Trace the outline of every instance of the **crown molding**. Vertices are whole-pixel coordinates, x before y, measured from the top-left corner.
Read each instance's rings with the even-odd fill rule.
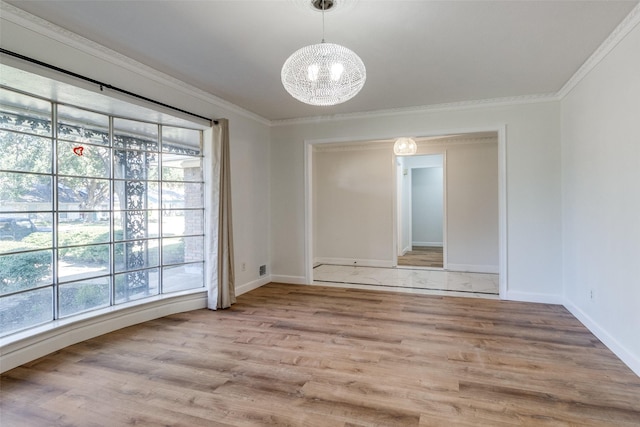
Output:
[[[558,101],[561,99],[554,93],[547,94],[536,94],[510,97],[476,100],[420,106],[392,109],[378,110],[367,112],[350,113],[289,119],[273,120],[271,122],[272,126],[281,126],[316,123],[343,120],[350,120],[396,116],[400,115],[465,110],[480,108],[498,107]]]
[[[384,149],[388,150],[392,150],[393,146],[393,140],[373,141],[359,141],[335,143],[313,144],[313,152],[335,152],[358,151],[380,150]]]
[[[421,147],[447,147],[463,145],[498,144],[498,138],[497,133],[490,135],[480,135],[473,133],[469,134],[449,135],[433,137],[414,137],[419,151]],[[395,138],[390,139],[378,140],[366,140],[348,141],[333,143],[327,143],[313,144],[313,152],[333,152],[356,151],[375,150],[386,149],[391,150],[394,144]]]
[[[243,108],[161,72],[95,42],[63,28],[0,0],[0,18],[42,35],[87,54],[123,68],[168,87],[178,90],[186,95],[194,97],[216,106],[258,122],[268,126],[272,123],[267,119]]]
[[[562,99],[568,95],[577,85],[585,77],[616,47],[618,43],[622,41],[640,22],[640,2],[632,10],[604,41],[573,75],[557,93],[558,98]]]
[[[422,146],[426,146],[430,147],[437,146],[442,146],[447,147],[461,145],[465,145],[494,144],[498,144],[498,137],[497,133],[494,135],[479,136],[474,134],[464,135],[465,134],[439,137],[434,138],[416,139],[418,145],[418,149]]]

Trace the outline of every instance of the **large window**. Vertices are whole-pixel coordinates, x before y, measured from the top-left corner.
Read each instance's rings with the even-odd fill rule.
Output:
[[[0,88],[0,336],[52,321],[111,306],[164,294],[203,287],[204,253],[204,219],[202,153],[202,134],[200,130],[174,127],[111,116]]]

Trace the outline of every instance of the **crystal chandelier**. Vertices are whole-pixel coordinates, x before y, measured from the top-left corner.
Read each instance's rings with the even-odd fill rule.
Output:
[[[325,106],[340,104],[354,97],[362,88],[366,79],[366,69],[361,59],[351,50],[341,45],[324,42],[324,10],[333,6],[334,0],[313,0],[312,5],[316,8],[322,10],[323,22],[323,37],[321,43],[307,46],[296,51],[286,60],[282,68],[281,77],[283,85],[289,94],[299,101],[312,105]]]
[[[400,156],[405,156],[412,155],[416,154],[417,150],[417,144],[412,138],[402,137],[396,140],[393,147],[395,155]]]

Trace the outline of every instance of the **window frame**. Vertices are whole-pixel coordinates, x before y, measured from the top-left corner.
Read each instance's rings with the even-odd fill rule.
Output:
[[[204,173],[205,165],[204,133],[201,128],[155,122],[126,117],[60,102],[5,86],[0,86],[2,90],[13,92],[19,96],[27,96],[50,104],[50,135],[46,136],[34,133],[11,130],[0,123],[0,131],[48,139],[51,143],[51,169],[49,173],[16,171],[9,169],[0,169],[0,173],[17,173],[51,177],[51,193],[50,210],[40,209],[7,210],[0,206],[0,215],[21,216],[28,217],[32,214],[45,214],[51,218],[51,246],[45,248],[0,252],[0,257],[46,251],[50,252],[50,280],[45,283],[5,293],[0,293],[0,307],[6,298],[50,288],[51,296],[51,319],[8,330],[0,329],[0,341],[15,334],[23,335],[62,320],[77,320],[99,315],[110,310],[151,302],[170,295],[205,291],[206,260],[205,247],[207,236],[205,224],[206,210]],[[150,237],[147,229],[143,241],[157,241],[158,262],[153,266],[145,265],[140,271],[157,271],[157,292],[140,298],[117,301],[117,277],[138,270],[117,270],[115,249],[117,245],[125,245],[141,239],[116,239],[115,213],[124,214],[127,210],[115,208],[115,182],[127,182],[114,176],[116,151],[128,149],[115,146],[115,133],[114,124],[115,120],[125,120],[157,127],[156,148],[153,152],[157,160],[157,177],[143,182],[154,182],[158,188],[156,208],[145,207],[146,214],[157,212],[157,236]],[[93,145],[108,149],[110,169],[108,179],[109,209],[75,211],[62,209],[58,200],[59,178],[72,178],[67,174],[60,174],[58,168],[58,148],[61,141],[65,145],[73,140],[59,136],[60,121],[58,115],[59,106],[108,117],[109,127],[107,145]],[[163,179],[163,157],[171,153],[163,151],[163,132],[164,128],[181,129],[199,133],[198,155],[185,155],[199,161],[199,181],[176,181],[200,185],[200,207],[183,206],[180,210],[197,212],[202,219],[199,233],[188,234],[183,230],[182,236],[163,236],[163,212],[175,210],[170,208],[164,209],[162,201],[162,187],[165,182],[177,182]],[[63,245],[59,239],[61,217],[77,212],[107,212],[109,242],[83,245]],[[78,279],[71,279],[60,276],[60,249],[108,245],[108,268],[106,273]],[[103,304],[61,316],[61,291],[65,286],[105,278],[109,284],[109,304]],[[169,264],[163,263],[164,239],[188,238],[199,237],[201,241],[201,257],[195,260]],[[164,289],[164,269],[190,266],[199,265],[199,285],[171,290]],[[0,105],[5,106],[2,99]]]

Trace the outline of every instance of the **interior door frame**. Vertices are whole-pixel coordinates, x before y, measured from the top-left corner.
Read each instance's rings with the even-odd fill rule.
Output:
[[[488,127],[441,130],[436,131],[430,130],[420,133],[419,137],[433,137],[457,134],[464,134],[480,132],[496,132],[498,136],[498,153],[499,233],[499,297],[507,300],[508,288],[508,197],[507,190],[508,186],[506,169],[507,165],[506,158],[506,124]],[[376,141],[387,140],[391,141],[398,137],[400,133],[396,133],[392,135],[361,137],[348,137],[304,140],[304,269],[305,273],[304,284],[313,285],[313,199],[312,195],[313,183],[313,146],[317,144],[330,143],[338,143]],[[397,229],[393,232],[397,239]],[[395,207],[393,215],[397,215]],[[397,190],[394,185],[394,194]]]

